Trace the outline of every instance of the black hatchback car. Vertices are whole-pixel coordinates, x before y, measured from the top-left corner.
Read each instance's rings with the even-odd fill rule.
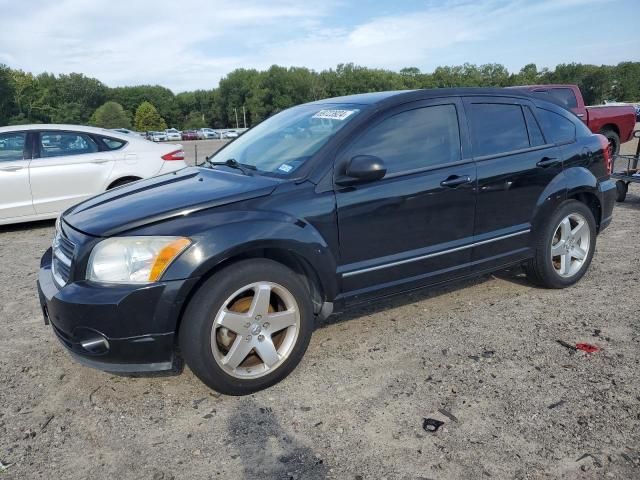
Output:
[[[42,258],[38,285],[43,314],[64,346],[82,363],[112,372],[171,370],[178,352],[197,376],[210,387],[228,394],[245,394],[273,385],[293,370],[307,349],[316,317],[326,318],[333,311],[393,294],[522,264],[531,280],[544,287],[561,288],[574,284],[585,274],[594,253],[597,234],[610,223],[615,196],[606,138],[592,134],[575,115],[548,101],[511,89],[443,89],[363,94],[325,100],[294,107],[269,118],[220,150],[204,165],[119,187],[67,210],[58,221],[53,246]]]

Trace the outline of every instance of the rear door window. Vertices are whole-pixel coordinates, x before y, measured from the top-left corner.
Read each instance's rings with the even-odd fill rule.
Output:
[[[516,104],[490,103],[472,103],[471,108],[470,123],[474,154],[477,157],[502,154],[530,147],[529,137],[525,120],[521,106]]]
[[[531,146],[537,146],[544,145],[545,143],[540,127],[537,121],[531,111],[529,107],[525,106],[523,109],[525,116]]]
[[[0,162],[23,160],[24,158],[24,153],[26,137],[26,133],[7,133],[3,134],[0,134]]]
[[[78,155],[97,152],[99,149],[95,141],[85,134],[73,132],[55,131],[44,131],[40,133],[40,157],[44,158],[64,156]]]

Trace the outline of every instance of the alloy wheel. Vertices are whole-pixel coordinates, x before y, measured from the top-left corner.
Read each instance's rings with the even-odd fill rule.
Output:
[[[590,247],[590,227],[586,219],[581,215],[577,213],[571,213],[564,218],[557,227],[552,238],[551,245],[551,259],[554,269],[559,276],[566,278],[570,278],[577,274],[584,264],[588,256]]]
[[[296,343],[300,327],[300,311],[293,295],[283,286],[270,282],[256,282],[241,288],[228,297],[216,315],[211,332],[211,349],[216,362],[228,374],[239,379],[255,379],[269,374],[282,365],[290,355]]]

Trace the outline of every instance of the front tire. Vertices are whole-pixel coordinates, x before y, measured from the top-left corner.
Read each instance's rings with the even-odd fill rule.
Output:
[[[587,271],[594,254],[596,242],[596,224],[592,211],[584,204],[575,200],[568,200],[560,206],[542,228],[536,238],[534,248],[534,257],[525,266],[525,270],[529,279],[535,284],[548,288],[565,288],[578,282]]]
[[[283,265],[267,259],[249,259],[232,264],[214,275],[201,286],[191,300],[185,312],[179,332],[179,342],[182,356],[193,373],[208,386],[218,392],[230,395],[246,395],[274,385],[287,376],[298,364],[306,351],[313,330],[314,318],[309,292],[299,276]]]

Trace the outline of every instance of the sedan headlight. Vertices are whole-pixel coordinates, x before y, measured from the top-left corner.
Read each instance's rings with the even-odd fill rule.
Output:
[[[87,279],[100,282],[125,283],[146,283],[158,281],[172,261],[180,255],[192,242],[187,238],[166,236],[158,237],[136,236],[138,237],[116,237],[103,240],[95,246],[90,256],[87,272]]]

